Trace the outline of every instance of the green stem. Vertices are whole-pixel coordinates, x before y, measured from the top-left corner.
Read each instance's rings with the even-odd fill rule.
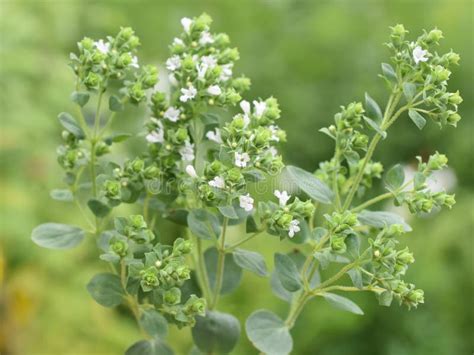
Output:
[[[266,230],[261,230],[251,234],[243,239],[225,248],[226,253],[227,252],[231,252],[232,251],[241,245],[254,238],[263,233]]]
[[[335,199],[336,209],[339,210],[341,209],[341,202],[338,184],[338,174],[340,162],[339,163],[340,155],[340,154],[338,146],[338,141],[336,140],[335,156],[334,157],[335,161],[335,165],[332,178],[333,180],[333,190],[335,194]]]
[[[223,221],[223,225],[222,232],[220,240],[220,245],[218,249],[218,257],[215,283],[213,300],[209,308],[212,309],[211,310],[215,308],[218,302],[221,289],[223,280],[224,267],[225,257],[225,240],[228,222],[228,218],[224,217]]]
[[[359,288],[351,286],[347,286],[333,285],[335,286],[330,286],[318,291],[312,294],[317,295],[327,292],[331,291],[335,291],[354,292],[361,291],[381,292],[385,289],[374,286],[367,286],[359,289]]]
[[[341,278],[341,277],[345,275],[347,271],[348,271],[358,264],[358,260],[344,266],[341,270],[331,277],[319,285],[314,289],[313,288],[313,292],[323,290],[326,286],[330,285]]]
[[[351,208],[351,212],[358,212],[376,203],[390,198],[394,196],[394,193],[390,192],[388,192],[383,194],[382,194],[371,199],[363,203],[352,209]]]
[[[210,297],[209,280],[205,264],[204,262],[202,246],[202,241],[198,238],[196,238],[196,245],[198,257],[197,258],[197,265],[199,269],[199,273],[202,280],[201,285],[204,297],[206,300],[210,301]]]
[[[285,325],[290,329],[293,327],[296,320],[300,314],[307,302],[312,296],[311,292],[305,291],[299,296],[299,297],[295,304],[291,308],[289,313],[285,321]]]

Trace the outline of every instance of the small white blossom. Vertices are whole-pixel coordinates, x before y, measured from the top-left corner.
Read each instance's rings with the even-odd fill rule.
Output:
[[[151,132],[145,137],[148,142],[151,143],[163,143],[164,141],[164,130],[163,126],[161,122],[155,118],[151,118],[151,121],[157,124],[158,128],[155,130]]]
[[[101,39],[95,42],[94,43],[95,46],[101,53],[106,54],[109,52],[110,48],[110,43],[106,42],[105,42]]]
[[[266,109],[266,102],[264,101],[255,101],[255,100],[253,101],[255,112],[255,116],[259,117],[260,118],[263,114]]]
[[[279,200],[279,205],[282,207],[284,207],[288,201],[291,197],[292,196],[288,194],[287,191],[282,191],[276,190],[275,189],[274,194]]]
[[[207,44],[212,44],[214,41],[214,39],[212,35],[207,31],[203,31],[200,36],[199,43],[199,44],[203,46]]]
[[[272,157],[276,157],[278,154],[278,152],[276,148],[274,147],[270,147],[268,150],[272,156]]]
[[[166,60],[166,68],[171,71],[174,71],[180,68],[181,66],[181,60],[179,56],[177,55],[175,55]]]
[[[210,131],[206,133],[206,137],[210,140],[215,142],[219,144],[222,144],[223,142],[221,136],[220,130],[217,128],[216,127],[215,131]]]
[[[293,219],[290,223],[288,233],[289,237],[291,238],[297,233],[300,231],[299,223],[301,223],[297,220]]]
[[[177,122],[179,120],[179,116],[181,112],[179,108],[171,107],[169,107],[164,113],[164,117],[173,122]]]
[[[217,85],[211,85],[207,90],[207,91],[210,95],[217,96],[221,95],[222,91],[220,87]]]
[[[233,63],[231,63],[227,64],[221,65],[222,71],[220,76],[219,79],[224,82],[229,80],[232,76],[233,72],[232,70],[233,66]]]
[[[428,52],[427,50],[423,50],[420,46],[416,46],[413,51],[412,53],[415,64],[418,64],[420,62],[426,62],[428,59]]]
[[[277,132],[278,134],[278,127],[275,125],[271,125],[267,128],[269,128],[271,132],[271,137],[270,139],[274,141],[279,142],[280,139],[279,138]]]
[[[192,99],[196,96],[197,92],[197,90],[192,85],[188,87],[190,88],[182,88],[181,91],[182,95],[180,97],[180,101],[185,102]]]
[[[215,176],[214,179],[208,182],[209,186],[221,189],[224,189],[225,187],[225,182],[223,178],[219,176]]]
[[[248,162],[250,161],[250,157],[249,154],[244,152],[244,153],[235,152],[235,165],[242,168],[246,167]]]
[[[243,195],[239,197],[239,201],[240,207],[244,209],[245,211],[250,212],[253,208],[254,199],[248,194],[247,195]]]
[[[192,165],[187,165],[185,169],[186,173],[191,177],[194,178],[198,178],[198,176],[195,169]]]
[[[133,56],[131,61],[130,66],[138,69],[139,67],[138,60],[137,56]]]
[[[244,126],[247,127],[250,122],[251,107],[249,102],[245,100],[243,100],[240,102],[240,106],[244,113],[243,117],[244,121]]]
[[[210,69],[214,68],[217,64],[217,58],[211,55],[207,55],[209,56],[202,56],[201,59],[201,63],[205,65]]]
[[[182,148],[180,148],[179,152],[183,161],[193,161],[195,157],[194,156],[194,144],[191,144],[188,139]]]
[[[181,19],[181,23],[185,32],[188,33],[190,32],[190,29],[193,22],[190,18],[185,17]]]
[[[198,76],[198,79],[203,80],[205,77],[206,71],[207,73],[208,66],[204,64],[196,64],[196,68]]]
[[[178,46],[178,45],[183,46],[184,44],[184,42],[179,38],[174,38],[173,43],[173,45]]]

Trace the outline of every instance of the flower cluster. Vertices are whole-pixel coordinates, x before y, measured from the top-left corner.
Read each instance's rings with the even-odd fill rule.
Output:
[[[392,53],[391,60],[395,67],[392,71],[397,76],[403,79],[405,83],[403,88],[406,99],[417,109],[420,114],[427,116],[441,126],[446,124],[455,126],[461,118],[457,111],[462,99],[458,92],[447,92],[447,84],[451,74],[450,68],[454,65],[458,65],[460,58],[458,54],[451,51],[441,55],[436,52],[434,48],[443,37],[442,31],[435,29],[424,33],[413,42],[404,39],[408,31],[400,24],[391,28],[391,41],[386,44]],[[385,73],[388,79],[390,68]]]
[[[409,284],[402,280],[408,268],[415,260],[412,253],[407,248],[399,249],[396,248],[398,241],[396,237],[404,233],[404,228],[400,225],[395,224],[385,228],[377,235],[375,239],[369,239],[369,246],[370,262],[365,265],[363,270],[366,282],[373,287],[380,287],[385,290],[378,292],[379,302],[384,305],[390,305],[392,298],[396,298],[400,304],[405,304],[410,308],[424,302],[423,295],[423,291],[415,288],[414,284]]]
[[[250,88],[250,81],[247,77],[234,78],[233,73],[234,64],[240,58],[237,49],[230,47],[229,37],[224,33],[214,34],[210,32],[211,19],[208,15],[204,14],[194,19],[183,18],[181,21],[184,31],[180,37],[175,38],[170,48],[172,55],[166,62],[166,67],[169,72],[169,78],[172,85],[170,97],[161,92],[155,92],[151,98],[151,109],[153,116],[147,126],[147,133],[146,138],[149,144],[150,158],[159,164],[165,178],[169,179],[180,174],[184,166],[194,161],[196,145],[200,142],[207,123],[205,113],[210,107],[218,107],[227,108],[236,104],[241,100],[241,94]]]
[[[57,148],[57,158],[60,165],[64,169],[69,172],[75,170],[77,167],[85,165],[88,161],[87,156],[88,153],[86,149],[82,147],[82,141],[84,137],[76,135],[66,130],[62,131],[62,136],[64,143]]]
[[[406,204],[412,213],[430,213],[434,208],[438,209],[444,206],[450,208],[455,204],[455,195],[442,192],[436,192],[430,191],[426,182],[430,177],[434,171],[443,169],[447,166],[448,158],[444,155],[437,152],[430,156],[427,162],[422,161],[421,157],[417,157],[419,162],[418,166],[418,170],[413,180],[413,189],[409,191],[405,191],[397,195],[396,204]]]

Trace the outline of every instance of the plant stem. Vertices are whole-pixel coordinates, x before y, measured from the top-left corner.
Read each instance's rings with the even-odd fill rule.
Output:
[[[331,291],[335,291],[354,292],[361,291],[381,292],[385,289],[374,286],[367,286],[359,289],[359,288],[351,286],[347,286],[333,285],[335,286],[330,286],[318,291],[312,294],[317,295],[327,292]]]
[[[370,206],[376,203],[390,198],[394,196],[395,195],[391,192],[387,192],[387,193],[382,194],[371,199],[367,201],[352,209],[351,208],[351,212],[358,212],[369,206]]]
[[[338,181],[338,172],[340,163],[339,161],[340,157],[340,153],[338,145],[339,144],[337,140],[336,141],[335,155],[334,157],[335,165],[332,178],[333,180],[333,190],[335,194],[335,198],[336,210],[340,210],[341,208],[341,201],[339,192]]]
[[[290,311],[285,321],[285,325],[290,329],[293,327],[296,320],[300,314],[307,302],[312,296],[311,292],[305,291],[298,297],[298,299],[295,304],[291,307]]]
[[[235,249],[239,246],[243,244],[261,234],[266,230],[261,230],[251,234],[243,239],[225,248],[226,253],[227,252],[230,252]]]
[[[201,278],[201,286],[203,293],[204,297],[206,300],[210,301],[209,279],[204,261],[202,247],[202,241],[198,238],[196,238],[196,245],[198,257],[197,258],[197,268],[199,269],[199,273]]]
[[[228,218],[224,217],[223,221],[223,225],[220,243],[218,250],[218,256],[216,276],[214,291],[214,295],[213,300],[209,308],[212,309],[211,310],[215,308],[218,302],[221,289],[223,280],[224,269],[225,257],[225,240],[228,222]]]
[[[314,289],[313,288],[313,292],[318,291],[319,291],[329,285],[340,279],[348,271],[358,264],[358,261],[353,261],[355,262],[350,263],[345,266],[338,272],[334,275],[322,283]]]

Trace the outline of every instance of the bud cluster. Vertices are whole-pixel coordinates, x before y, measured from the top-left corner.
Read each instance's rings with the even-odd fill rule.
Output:
[[[348,235],[355,233],[352,228],[358,224],[357,216],[349,211],[346,211],[342,213],[334,212],[330,215],[328,214],[324,215],[326,222],[326,228],[328,229],[330,237],[329,244],[329,251],[334,253],[341,254],[345,253],[347,249],[346,240]]]
[[[88,151],[80,145],[83,140],[83,137],[79,137],[65,130],[62,132],[62,136],[64,143],[57,148],[57,156],[58,162],[62,168],[69,172],[73,171],[75,169],[80,166],[87,164],[88,160],[87,157]]]

